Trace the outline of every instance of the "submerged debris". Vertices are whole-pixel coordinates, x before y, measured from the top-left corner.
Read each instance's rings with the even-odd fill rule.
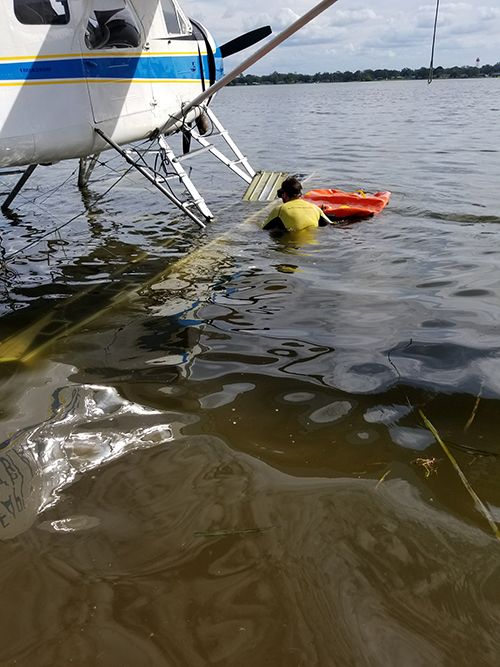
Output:
[[[429,478],[433,474],[437,474],[437,464],[443,459],[438,459],[437,457],[425,458],[420,457],[413,460],[412,463],[421,466],[425,471],[425,479]]]

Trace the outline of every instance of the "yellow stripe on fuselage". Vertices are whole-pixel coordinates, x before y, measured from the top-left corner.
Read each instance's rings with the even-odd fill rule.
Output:
[[[27,56],[0,56],[0,62],[6,62],[25,61],[75,59],[103,57],[128,58],[132,57],[173,56],[194,56],[198,57],[198,51],[154,52],[149,51],[141,52],[128,52],[116,53],[116,51],[100,51],[98,52],[77,53],[63,54],[50,54]],[[200,56],[207,56],[206,50],[200,52]]]

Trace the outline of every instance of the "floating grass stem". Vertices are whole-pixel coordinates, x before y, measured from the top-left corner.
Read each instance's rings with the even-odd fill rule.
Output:
[[[224,529],[212,531],[199,531],[193,533],[194,537],[215,538],[219,537],[232,536],[240,536],[244,535],[260,533],[269,530],[275,526],[267,526],[269,527],[259,528],[237,529]]]
[[[464,428],[464,432],[465,432],[469,429],[473,422],[476,416],[477,411],[480,403],[481,397],[480,393],[476,399],[471,415]]]
[[[479,497],[470,484],[455,458],[448,447],[444,442],[436,429],[421,409],[419,413],[426,427],[432,434],[450,461],[462,482],[474,501],[478,509],[483,515],[490,526],[496,538],[500,541],[500,531],[489,510],[487,507]]]
[[[375,487],[375,490],[379,489],[378,488],[384,481],[391,472],[391,471],[389,468],[382,476],[378,481]]]

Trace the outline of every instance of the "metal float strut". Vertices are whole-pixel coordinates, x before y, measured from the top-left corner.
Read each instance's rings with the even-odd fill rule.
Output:
[[[195,206],[205,218],[207,220],[211,220],[213,216],[204,199],[196,188],[181,164],[182,157],[177,157],[167,141],[164,135],[160,135],[158,139],[160,150],[167,161],[174,170],[177,177],[189,194],[191,198],[190,205]],[[170,176],[165,176],[165,180],[169,180]]]
[[[14,187],[4,202],[2,203],[1,208],[2,211],[9,209],[10,205],[32,174],[38,165],[34,164],[29,166],[24,170],[12,170],[2,171],[0,175],[6,175],[19,173],[23,174],[19,179]]]
[[[120,154],[127,162],[144,176],[176,206],[198,225],[204,229],[206,221],[212,220],[213,216],[203,197],[197,189],[183,166],[185,160],[192,159],[202,153],[208,152],[249,185],[256,173],[222,124],[210,109],[205,108],[202,113],[211,125],[211,130],[202,136],[195,125],[191,126],[186,124],[183,128],[184,134],[189,134],[201,147],[177,156],[167,140],[167,136],[160,134],[157,138],[158,150],[124,150],[100,129],[95,128],[95,132]],[[153,152],[161,157],[160,163],[153,168],[148,165],[142,156]],[[168,183],[173,181],[181,185],[187,195],[183,201],[178,197]],[[86,163],[80,162],[80,174],[83,179],[86,174]],[[219,145],[225,152],[214,146],[213,139],[219,139]],[[90,162],[88,169],[93,168],[93,157]],[[194,211],[200,214],[204,220],[200,219]]]
[[[148,168],[142,166],[132,159],[129,154],[102,131],[95,127],[95,132],[100,136],[112,147],[133,167],[140,173],[168,198],[171,202],[184,212],[189,218],[202,228],[205,228],[205,224],[194,214],[189,210],[188,206],[179,199],[170,191],[165,188],[160,181],[157,175]]]
[[[78,188],[86,188],[88,185],[90,177],[99,158],[99,154],[96,154],[89,157],[84,157],[80,158],[79,162],[78,181]]]

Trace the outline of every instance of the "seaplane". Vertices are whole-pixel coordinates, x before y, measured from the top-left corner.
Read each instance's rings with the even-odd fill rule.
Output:
[[[106,150],[114,150],[201,228],[214,216],[184,166],[185,160],[207,150],[249,186],[260,178],[210,107],[215,94],[338,0],[322,0],[276,36],[268,25],[258,28],[219,45],[205,26],[186,15],[177,0],[9,0],[0,4],[0,96],[0,176],[17,174],[19,178],[0,207],[6,211],[39,165],[50,165],[64,160],[79,159],[78,185],[86,186],[101,153]],[[224,59],[262,41],[263,45],[229,72],[224,74]],[[182,135],[182,152],[177,156],[170,139],[176,134]],[[279,187],[276,179],[269,184],[260,183],[259,192]],[[214,144],[214,137],[220,137],[224,150]],[[146,148],[136,149],[135,142],[146,142]]]

